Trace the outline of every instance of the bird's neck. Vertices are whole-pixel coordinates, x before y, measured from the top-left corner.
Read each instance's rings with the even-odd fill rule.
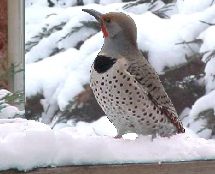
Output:
[[[116,35],[116,36],[112,38],[107,37],[104,41],[104,44],[101,51],[102,52],[112,57],[115,57],[120,56],[118,55],[129,57],[127,56],[129,55],[133,55],[133,56],[129,56],[132,60],[132,57],[136,55],[137,54],[139,54],[138,48],[137,47],[136,40],[134,41],[128,40],[128,38],[121,36],[120,37]]]

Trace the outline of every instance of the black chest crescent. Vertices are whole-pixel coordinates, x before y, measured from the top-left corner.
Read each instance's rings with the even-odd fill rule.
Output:
[[[115,63],[116,63],[117,59],[105,56],[99,55],[98,55],[94,61],[94,64],[93,64],[95,71],[97,71],[99,73],[103,73],[110,69]]]

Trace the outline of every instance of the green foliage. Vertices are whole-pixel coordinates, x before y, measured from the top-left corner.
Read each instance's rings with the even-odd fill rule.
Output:
[[[23,105],[24,107],[24,91],[17,91],[13,93],[12,93],[4,89],[0,89],[1,93],[0,98],[0,112],[2,112],[2,108],[3,109],[11,105],[15,106],[19,106]],[[19,68],[22,66],[19,64],[11,64],[11,66],[10,67],[6,69],[6,71],[0,73],[0,79],[6,81],[9,79],[12,81],[13,81],[14,77],[17,73],[20,73],[24,71],[24,68]],[[18,115],[22,112],[18,113],[17,112],[17,116],[21,116],[22,115]]]
[[[8,107],[9,106],[14,105],[12,106],[17,106],[23,104],[24,106],[24,92],[22,91],[17,92],[13,93],[8,92],[4,94],[6,95],[1,98],[0,99],[0,114],[3,110],[3,109]],[[14,117],[24,117],[24,111],[20,111],[16,112],[13,116]],[[2,117],[7,118],[7,113],[3,113],[3,115],[6,115]]]
[[[24,100],[25,102],[24,97],[24,92],[22,91],[18,91],[14,93],[11,93],[9,94],[4,97],[5,102],[12,105],[17,105],[24,104]]]

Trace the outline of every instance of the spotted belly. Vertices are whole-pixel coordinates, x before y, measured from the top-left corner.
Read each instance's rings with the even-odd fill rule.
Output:
[[[96,99],[99,104],[105,113],[116,128],[118,132],[118,134],[122,135],[129,132],[133,132],[138,134],[149,135],[157,134],[164,135],[167,129],[171,129],[167,132],[173,132],[175,127],[171,125],[168,120],[154,104],[149,100],[147,95],[139,86],[137,81],[124,71],[117,70],[117,68],[112,68],[108,71],[104,73],[98,73],[92,68],[90,84],[93,91]]]

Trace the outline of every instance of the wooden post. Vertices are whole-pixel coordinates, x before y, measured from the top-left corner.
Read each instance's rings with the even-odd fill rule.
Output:
[[[8,66],[7,47],[7,0],[0,0],[0,88],[8,89]]]
[[[13,92],[17,92],[24,91],[24,1],[22,0],[8,0],[8,56],[9,66],[12,70],[11,76],[9,82],[9,89]],[[22,109],[23,109],[23,106],[18,106]]]

